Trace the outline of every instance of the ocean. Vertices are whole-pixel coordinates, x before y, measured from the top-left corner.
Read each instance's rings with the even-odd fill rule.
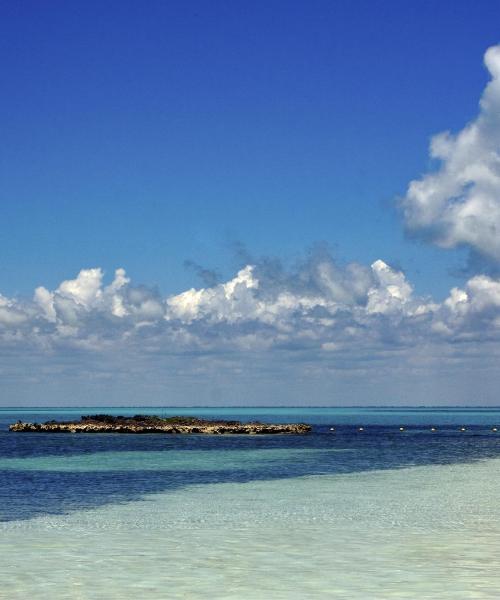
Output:
[[[0,597],[4,599],[233,599],[438,599],[499,598],[500,591],[500,409],[260,408],[98,408],[70,409],[0,409]],[[178,436],[98,434],[37,434],[8,432],[8,425],[19,419],[26,421],[67,420],[95,412],[127,415],[142,414],[177,415],[272,422],[305,422],[313,425],[313,433],[302,436]]]

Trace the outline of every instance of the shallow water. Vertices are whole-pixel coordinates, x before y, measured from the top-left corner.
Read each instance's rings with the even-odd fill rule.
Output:
[[[36,415],[0,414],[0,516],[1,598],[36,598],[140,598],[497,598],[500,581],[500,438],[490,429],[500,422],[500,411],[388,411],[344,409],[283,410],[193,411],[194,415],[277,421],[300,420],[317,424],[309,436],[215,437],[12,434],[4,427],[16,418],[45,420],[64,416],[40,412]]]

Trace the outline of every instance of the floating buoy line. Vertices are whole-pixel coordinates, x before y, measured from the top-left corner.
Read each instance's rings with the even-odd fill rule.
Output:
[[[463,426],[462,426],[457,429],[461,432],[465,432],[468,431],[467,427]],[[356,428],[358,432],[363,432],[365,431],[365,427],[361,426],[360,426]],[[438,431],[438,427],[433,426],[429,428],[431,432],[435,432]],[[498,427],[495,426],[491,428],[491,431],[495,433],[499,431]],[[402,426],[400,426],[398,431],[402,432],[406,431],[406,427]],[[330,426],[329,431],[333,432],[337,431],[335,427],[331,427]],[[418,427],[414,428],[418,431],[419,429]]]

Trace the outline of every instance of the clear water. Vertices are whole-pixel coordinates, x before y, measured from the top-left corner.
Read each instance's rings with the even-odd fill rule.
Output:
[[[109,409],[0,411],[0,598],[160,599],[169,598],[362,598],[497,598],[500,585],[500,433],[491,430],[500,426],[500,410],[422,409]],[[7,424],[16,420],[66,419],[93,412],[183,414],[276,422],[303,421],[314,424],[313,434],[303,436],[224,437],[96,434],[27,434],[7,432]]]

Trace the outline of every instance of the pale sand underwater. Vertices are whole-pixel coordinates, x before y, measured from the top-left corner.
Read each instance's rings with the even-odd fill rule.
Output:
[[[432,466],[236,483],[205,484],[149,495],[143,500],[57,515],[0,523],[1,597],[6,600],[49,599],[105,600],[152,599],[300,599],[331,598],[354,599],[448,599],[499,598],[500,582],[500,459],[486,459],[475,463]]]

